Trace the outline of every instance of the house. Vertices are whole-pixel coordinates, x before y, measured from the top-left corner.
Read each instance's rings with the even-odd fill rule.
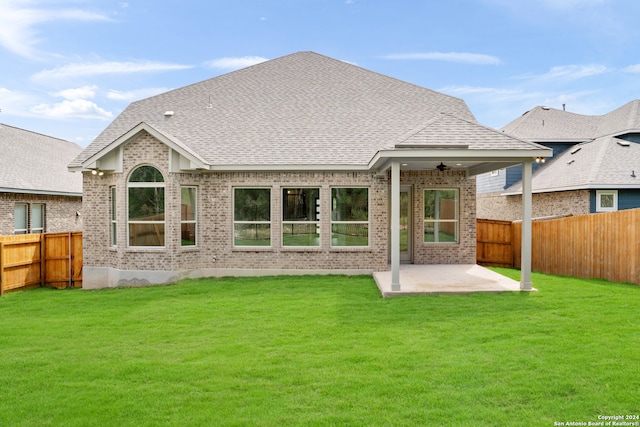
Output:
[[[71,231],[81,230],[82,226],[82,218],[80,214],[82,206],[82,178],[76,174],[68,172],[67,166],[83,149],[71,142],[21,129],[0,123],[0,190],[0,235]]]
[[[225,275],[335,272],[368,273],[392,269],[394,289],[399,289],[399,262],[422,264],[475,264],[475,174],[522,163],[530,166],[534,158],[551,154],[549,149],[479,126],[464,101],[311,52],[298,52],[132,103],[69,165],[70,170],[82,172],[84,182],[83,287],[92,288],[173,282],[180,278]],[[524,287],[531,287],[525,271]]]
[[[613,111],[600,116],[587,116],[547,107],[537,107],[503,127],[501,131],[512,136],[547,146],[553,150],[553,156],[544,163],[535,164],[532,185],[534,218],[561,215],[576,215],[634,208],[640,207],[640,115],[640,100],[634,100]],[[516,166],[480,175],[477,179],[478,199],[477,216],[481,218],[513,220],[521,218],[519,207],[522,190],[520,168]]]

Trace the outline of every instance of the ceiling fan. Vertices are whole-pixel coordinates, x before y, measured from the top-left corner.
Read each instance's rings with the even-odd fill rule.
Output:
[[[452,168],[448,166],[446,166],[442,161],[440,164],[436,166],[437,169],[442,172],[446,170],[450,170]]]

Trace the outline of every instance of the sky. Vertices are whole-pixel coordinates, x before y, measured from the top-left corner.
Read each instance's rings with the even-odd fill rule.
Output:
[[[547,106],[587,115],[602,115],[640,97],[640,0],[181,0],[0,0],[0,123],[75,142],[84,148],[131,102],[299,51],[312,51],[427,88],[464,99],[479,123],[498,129],[536,106]]]

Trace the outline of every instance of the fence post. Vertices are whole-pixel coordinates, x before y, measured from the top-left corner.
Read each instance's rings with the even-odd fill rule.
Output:
[[[0,297],[3,296],[4,292],[4,267],[3,263],[4,255],[4,243],[0,241]]]
[[[68,236],[68,271],[69,277],[68,286],[70,289],[73,285],[73,277],[72,273],[73,269],[72,260],[72,237],[71,232],[69,232],[67,238]]]
[[[40,275],[40,287],[44,287],[46,284],[46,233],[42,233],[40,236]]]

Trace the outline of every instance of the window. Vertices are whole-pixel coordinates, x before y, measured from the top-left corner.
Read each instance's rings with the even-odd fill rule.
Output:
[[[151,166],[145,165],[137,168],[132,172],[128,182],[128,220],[129,246],[136,247],[155,247],[164,246],[165,242],[165,188],[163,176],[157,169]]]
[[[332,246],[369,246],[368,236],[369,222],[368,211],[369,209],[368,188],[332,188],[331,192],[332,196],[331,227]]]
[[[459,189],[441,189],[437,190],[424,190],[424,242],[429,243],[453,243],[458,242],[458,211]]]
[[[14,206],[14,234],[30,234],[45,233],[45,204],[37,203],[30,204],[22,203],[16,203]]]
[[[16,203],[14,207],[14,234],[28,234],[28,219],[27,215],[28,209],[28,204],[20,204]]]
[[[271,191],[269,188],[234,188],[234,246],[271,246],[271,207],[270,203]]]
[[[45,229],[45,204],[31,204],[31,233],[44,233]]]
[[[197,206],[196,202],[197,196],[197,187],[181,187],[181,246],[196,246],[197,216]]]
[[[596,212],[603,212],[618,211],[618,190],[596,190]]]
[[[111,230],[110,235],[111,245],[113,246],[117,245],[117,229],[116,212],[117,214],[116,205],[116,186],[111,186],[110,189],[110,210],[111,226]]]
[[[282,193],[282,246],[320,246],[320,192],[318,188],[283,188]]]

